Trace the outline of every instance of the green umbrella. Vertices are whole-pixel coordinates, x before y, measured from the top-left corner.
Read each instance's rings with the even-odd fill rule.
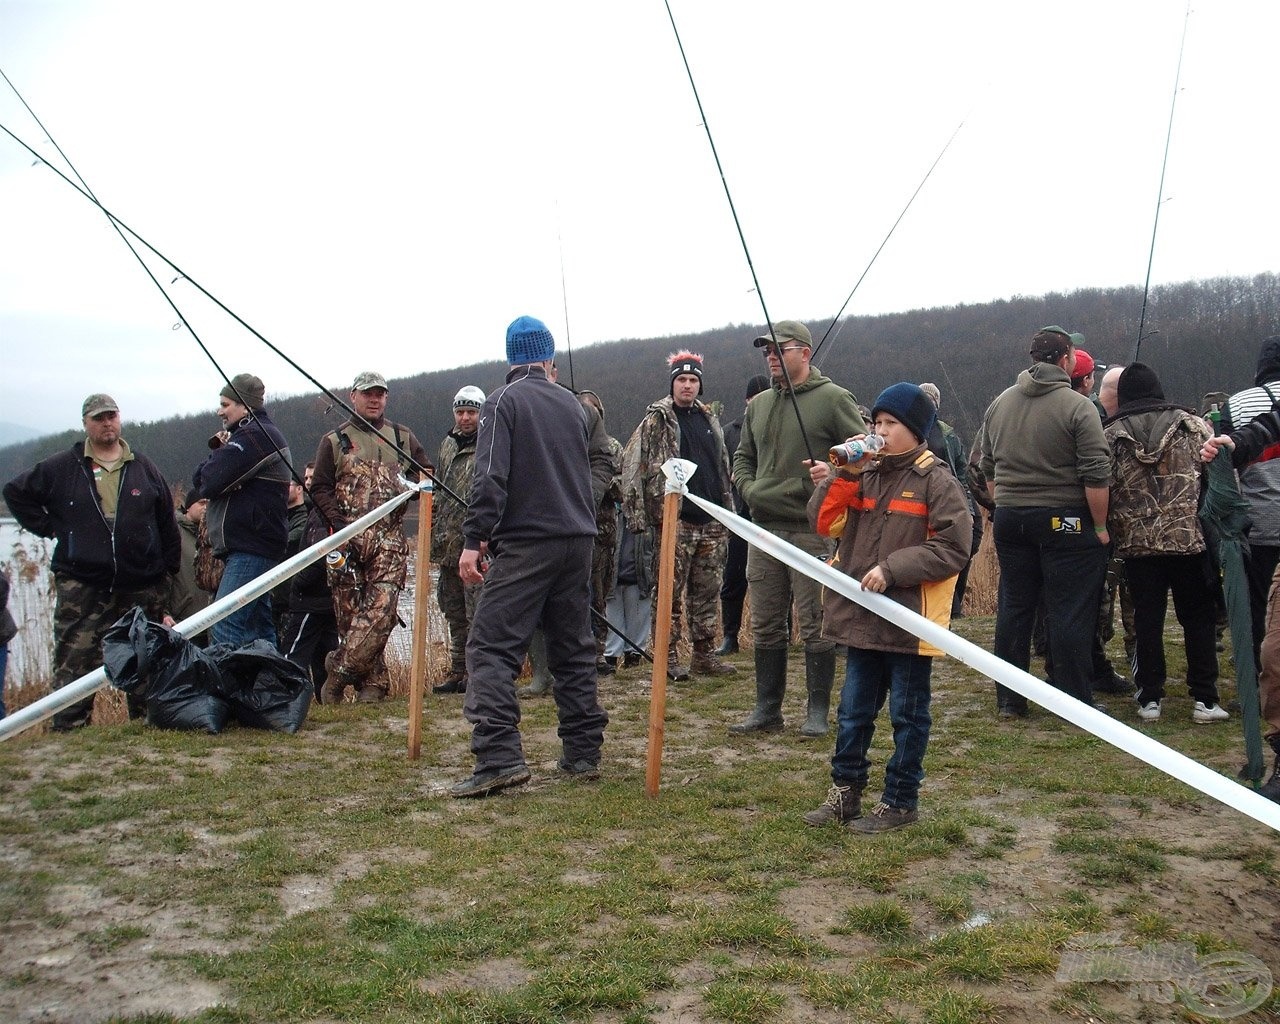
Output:
[[[1207,486],[1200,510],[1200,517],[1210,543],[1216,544],[1223,573],[1223,583],[1234,656],[1238,696],[1241,705],[1247,762],[1240,775],[1258,788],[1264,772],[1257,673],[1253,650],[1250,604],[1245,564],[1247,543],[1244,532],[1248,524],[1248,505],[1240,494],[1235,473],[1225,451],[1207,465]]]

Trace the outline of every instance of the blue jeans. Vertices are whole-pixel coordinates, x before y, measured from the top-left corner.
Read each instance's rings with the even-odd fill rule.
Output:
[[[241,647],[256,639],[264,639],[276,645],[277,637],[271,612],[270,594],[266,593],[243,607],[239,608],[210,628],[210,634],[214,643]],[[232,552],[227,556],[222,578],[214,600],[219,600],[260,576],[277,565],[278,560],[259,555],[237,552]]]
[[[924,655],[873,651],[850,647],[847,653],[847,667],[837,715],[837,737],[832,763],[832,779],[838,785],[850,785],[860,789],[866,786],[870,767],[867,755],[873,737],[876,719],[888,696],[895,750],[886,766],[883,802],[895,808],[916,810],[920,784],[924,777],[923,761],[931,727],[930,707],[932,658]]]
[[[1000,576],[994,650],[997,657],[1025,671],[1029,668],[1032,625],[1042,591],[1045,597],[1048,646],[1053,658],[1053,685],[1086,703],[1091,702],[1094,673],[1092,654],[1109,549],[1098,540],[1087,509],[1005,508],[995,510],[993,533],[1000,569]],[[1027,699],[997,683],[997,700],[999,707],[1025,711]]]

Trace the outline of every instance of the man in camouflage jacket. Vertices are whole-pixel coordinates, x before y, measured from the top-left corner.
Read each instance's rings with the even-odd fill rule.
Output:
[[[341,645],[326,658],[327,677],[322,689],[323,702],[339,702],[348,686],[355,688],[361,701],[382,701],[389,687],[384,651],[396,621],[398,600],[406,578],[408,547],[401,525],[407,506],[401,506],[347,543],[344,566],[331,566],[329,576]],[[316,454],[312,498],[334,531],[351,523],[401,493],[400,474],[416,482],[420,467],[429,467],[429,457],[412,431],[385,418],[387,387],[385,378],[376,372],[362,372],[356,377],[349,396],[356,416],[322,438]]]
[[[437,601],[449,628],[450,670],[443,680],[432,688],[435,693],[462,693],[466,687],[466,643],[481,585],[465,586],[458,575],[458,565],[463,546],[462,530],[474,476],[479,411],[485,400],[485,394],[479,387],[468,385],[459,390],[453,400],[454,427],[441,443],[435,478],[443,485],[433,495],[431,559],[438,569]]]
[[[1134,664],[1140,718],[1147,721],[1159,719],[1166,677],[1163,630],[1168,596],[1171,590],[1175,611],[1185,637],[1188,688],[1194,701],[1193,720],[1202,723],[1225,720],[1228,714],[1218,706],[1213,574],[1198,513],[1204,467],[1199,451],[1211,433],[1204,420],[1187,409],[1167,403],[1155,372],[1142,363],[1133,363],[1118,377],[1119,410],[1103,427],[1112,451],[1112,477],[1108,524],[1118,555],[1122,557],[1133,603],[1136,640]]]
[[[709,407],[697,399],[702,389],[703,360],[700,355],[684,351],[670,356],[671,388],[669,395],[650,405],[626,447],[623,459],[623,510],[629,526],[634,532],[672,527],[663,523],[665,480],[660,467],[671,458],[682,458],[697,464],[698,470],[687,483],[690,492],[725,508],[732,509],[729,462],[719,421]],[[691,502],[681,502],[677,532],[668,675],[674,679],[686,678],[690,671],[678,663],[677,645],[681,637],[681,615],[686,609],[693,650],[692,672],[707,675],[730,675],[737,672],[715,654],[719,594],[727,549],[727,530]],[[661,545],[655,545],[654,579],[658,577],[657,557]]]

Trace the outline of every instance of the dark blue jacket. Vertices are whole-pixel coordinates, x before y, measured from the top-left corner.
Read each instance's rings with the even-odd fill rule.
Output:
[[[597,533],[588,440],[592,424],[584,407],[572,393],[547,379],[541,365],[512,367],[505,384],[490,395],[481,409],[476,449],[476,469],[468,513],[463,527],[464,549],[477,550],[483,540],[496,547],[505,538],[524,540],[592,536]]]
[[[233,427],[229,441],[211,453],[193,475],[194,494],[188,494],[188,503],[202,497],[209,499],[206,515],[210,540],[215,555],[225,558],[229,553],[255,554],[280,561],[285,556],[288,538],[287,495],[291,477],[289,449],[286,440],[263,408]]]
[[[67,451],[49,457],[5,485],[3,495],[14,518],[28,531],[57,541],[52,560],[53,572],[103,590],[134,590],[180,570],[181,540],[175,517],[172,495],[158,468],[146,457],[135,453],[122,469],[116,516],[111,524],[103,514],[90,460],[84,453],[85,441],[79,440]]]

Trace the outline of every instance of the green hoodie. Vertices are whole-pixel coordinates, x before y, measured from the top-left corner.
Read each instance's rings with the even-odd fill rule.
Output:
[[[1111,454],[1096,410],[1090,400],[1071,389],[1068,374],[1055,364],[1038,363],[1020,373],[1015,383],[994,400],[985,414],[980,439],[982,453],[981,468],[986,480],[995,482],[995,500],[997,507],[1086,507],[1085,487],[1105,487],[1109,485]]]
[[[811,366],[808,378],[794,388],[794,396],[779,384],[756,396],[748,405],[742,428],[741,442],[733,459],[734,483],[750,510],[753,521],[769,531],[812,532],[805,506],[814,490],[805,461],[811,456],[804,443],[806,435],[814,459],[825,460],[831,447],[868,430],[853,395]],[[797,416],[797,408],[805,430],[802,436]]]

